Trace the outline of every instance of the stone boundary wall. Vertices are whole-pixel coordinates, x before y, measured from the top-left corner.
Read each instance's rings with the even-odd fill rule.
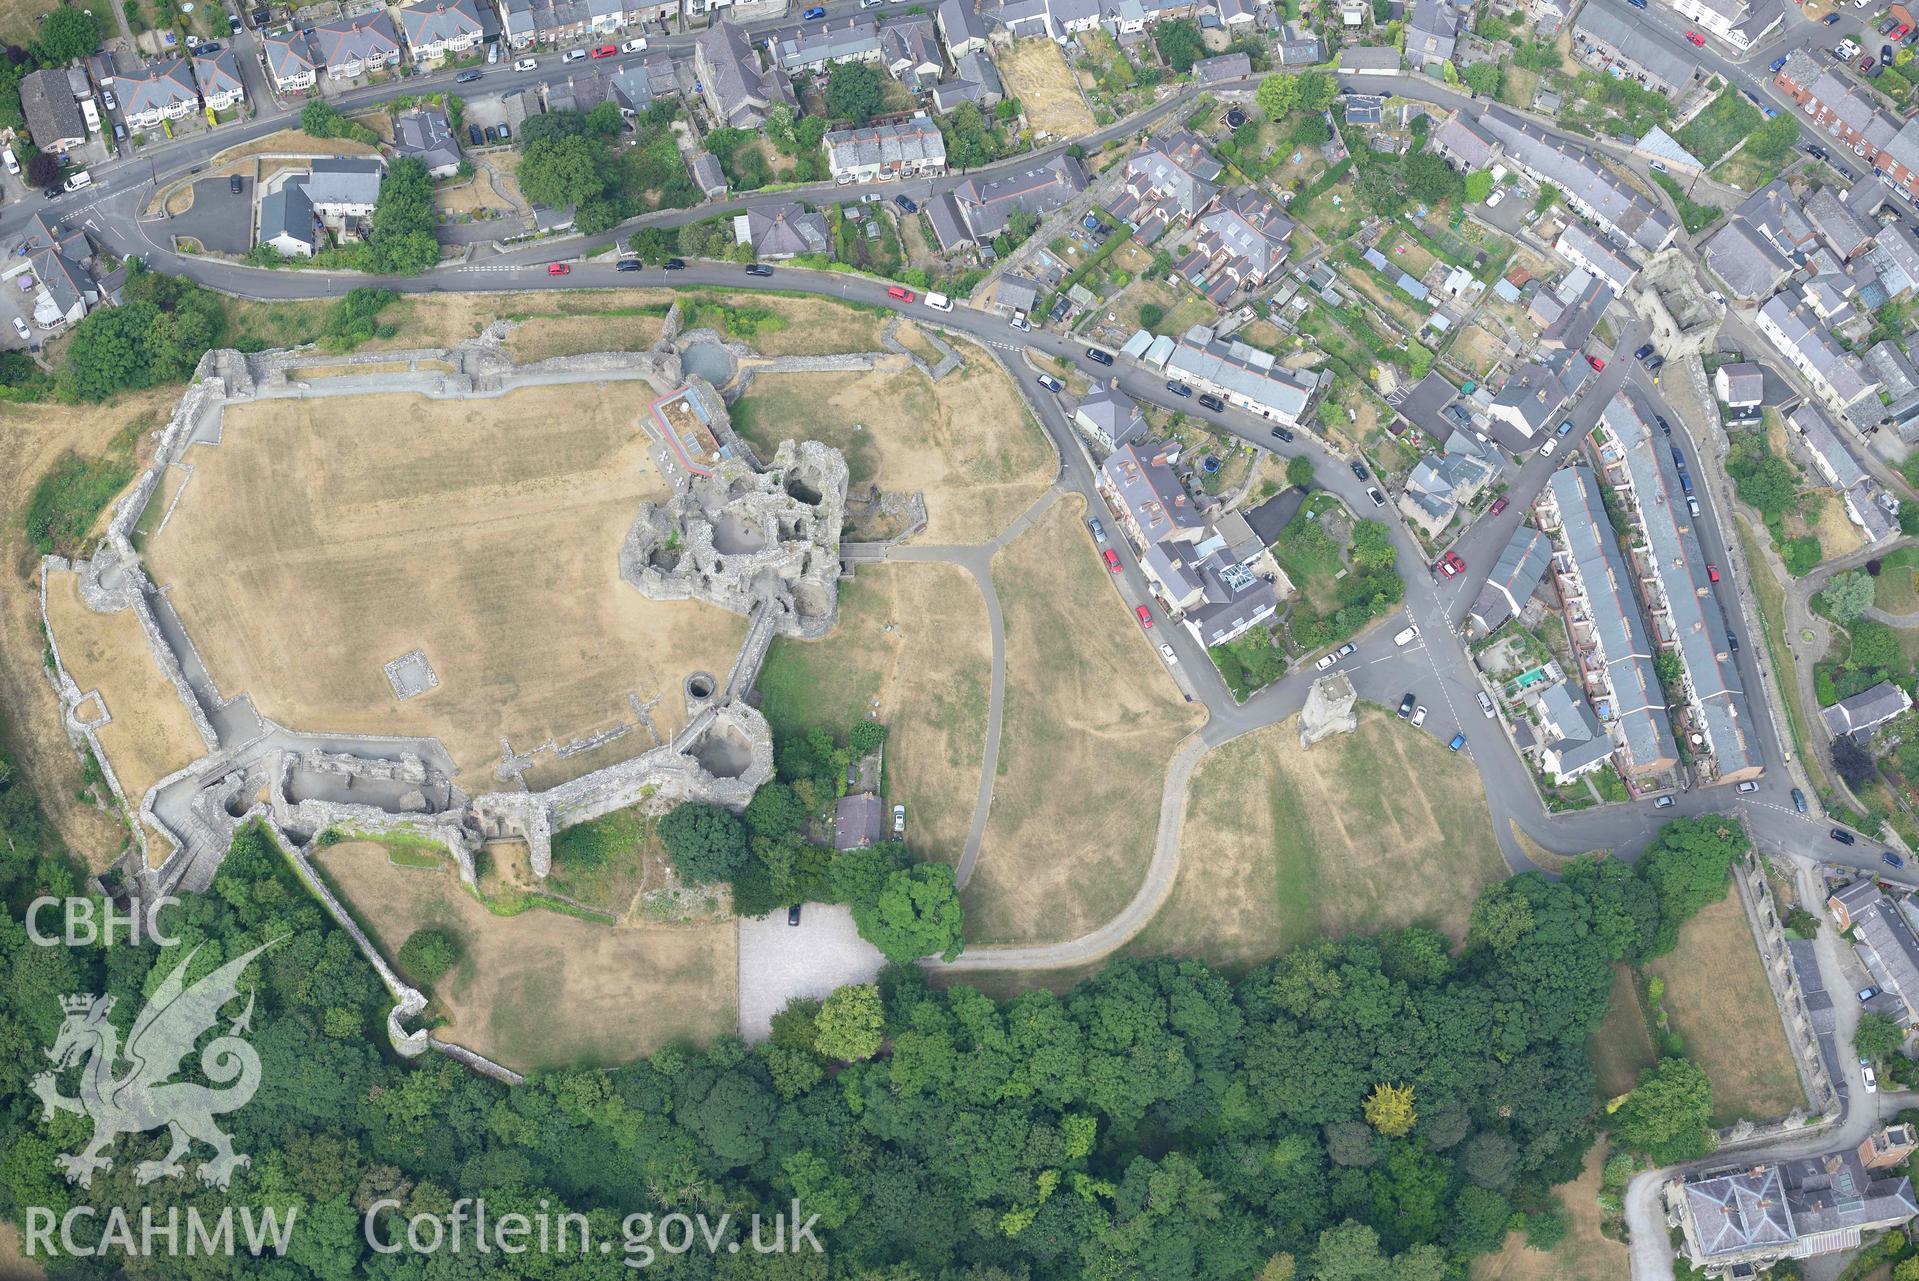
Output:
[[[65,665],[47,610],[47,576],[49,572],[70,572],[73,568],[72,563],[58,556],[43,556],[38,586],[40,613],[47,646],[54,663],[50,679],[60,706],[62,720],[70,739],[77,746],[83,743],[92,753],[105,778],[110,791],[130,817],[136,812],[136,805],[129,800],[110,759],[100,743],[97,732],[100,725],[112,722],[113,709],[101,700],[105,716],[102,720],[82,721],[76,711],[87,694],[78,687]],[[136,846],[145,854],[145,835],[134,821]]]
[[[1742,901],[1804,1092],[1817,1112],[1797,1107],[1783,1119],[1761,1125],[1744,1120],[1715,1132],[1720,1149],[1817,1129],[1837,1123],[1843,1115],[1838,1093],[1820,1053],[1819,1039],[1791,962],[1784,931],[1760,857],[1750,852],[1734,867],[1733,886]]]

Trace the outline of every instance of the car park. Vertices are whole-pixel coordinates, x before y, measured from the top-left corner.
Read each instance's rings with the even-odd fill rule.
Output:
[[[755,263],[747,266],[745,271],[748,275],[761,278],[772,277],[774,268],[765,264]]]
[[[1135,616],[1143,629],[1150,629],[1154,623],[1149,606],[1141,605],[1135,608]]]
[[[1218,397],[1209,393],[1199,395],[1197,399],[1200,406],[1210,411],[1217,412],[1223,411],[1225,407],[1224,402]]]
[[[1049,392],[1057,394],[1063,391],[1063,384],[1056,378],[1047,374],[1039,374],[1036,381]]]
[[[538,66],[537,60],[530,58],[525,58],[514,61],[513,70],[517,72],[528,72],[536,70]]]
[[[1085,353],[1088,359],[1105,366],[1113,366],[1114,358],[1111,354],[1097,348],[1088,348]]]
[[[615,265],[616,272],[632,272],[641,270],[643,264],[637,259],[628,258],[617,261]]]
[[[1424,705],[1416,706],[1410,722],[1414,727],[1422,727],[1426,719],[1428,710]]]
[[[1667,794],[1656,797],[1653,803],[1655,808],[1667,808],[1673,806],[1676,802],[1674,797],[1670,794]]]
[[[1420,634],[1417,625],[1409,625],[1394,636],[1394,644],[1402,648],[1418,638]]]
[[[918,206],[915,201],[903,194],[897,194],[894,198],[895,205],[905,214],[914,214],[918,212]]]
[[[1856,837],[1850,832],[1842,828],[1831,828],[1829,834],[1832,840],[1843,845],[1850,846],[1856,844]]]
[[[1289,429],[1282,426],[1275,426],[1272,430],[1272,436],[1274,439],[1289,443],[1295,439],[1294,433]]]
[[[570,273],[570,267],[567,263],[554,262],[547,265],[547,274],[550,276],[563,276]]]
[[[1095,517],[1088,520],[1089,530],[1096,544],[1103,545],[1106,541],[1106,535],[1102,521]]]
[[[1467,741],[1466,736],[1461,732],[1454,735],[1448,744],[1449,750],[1456,752],[1460,751],[1465,745]]]
[[[1366,491],[1368,497],[1374,506],[1383,508],[1386,504],[1386,500],[1384,495],[1377,487],[1369,486]]]
[[[1108,548],[1102,552],[1102,557],[1106,565],[1112,573],[1120,573],[1123,567],[1119,557],[1114,549]]]
[[[1796,787],[1791,790],[1791,798],[1797,812],[1804,814],[1808,812],[1808,807],[1804,792]]]
[[[1886,865],[1895,869],[1903,868],[1904,864],[1902,856],[1887,850],[1881,856],[1882,860]]]
[[[478,69],[469,69],[459,72],[455,77],[455,83],[470,83],[480,80],[484,73]]]
[[[1397,713],[1400,719],[1410,720],[1416,703],[1415,696],[1409,692],[1404,695],[1398,708]]]
[[[1185,384],[1175,381],[1169,381],[1165,384],[1167,390],[1176,396],[1184,398],[1192,396],[1192,389]]]

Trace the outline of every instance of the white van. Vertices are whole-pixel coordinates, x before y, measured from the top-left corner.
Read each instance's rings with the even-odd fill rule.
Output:
[[[0,148],[0,161],[4,161],[5,168],[7,173],[18,176],[21,172],[21,167],[11,146]]]
[[[628,53],[645,52],[648,47],[648,41],[644,37],[626,40],[621,46],[622,52]]]
[[[1403,647],[1409,644],[1418,638],[1420,634],[1416,625],[1410,625],[1395,635],[1394,642],[1396,646]]]
[[[924,297],[925,305],[932,309],[944,312],[949,312],[953,310],[953,303],[948,297],[941,293],[929,291]]]
[[[90,186],[92,182],[90,173],[85,170],[78,170],[68,176],[65,183],[65,191],[72,192]]]

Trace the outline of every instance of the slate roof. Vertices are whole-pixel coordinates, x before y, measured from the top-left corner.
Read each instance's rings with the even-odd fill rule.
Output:
[[[1789,425],[1800,433],[1806,445],[1834,474],[1833,484],[1840,489],[1848,489],[1869,475],[1828,417],[1815,406],[1807,404],[1796,408],[1787,420]]]
[[[1871,729],[1912,707],[1912,700],[1904,690],[1888,681],[1883,681],[1870,688],[1823,709],[1821,715],[1831,733],[1835,735],[1855,733]]]
[[[437,107],[426,107],[404,112],[394,121],[394,152],[396,156],[410,156],[420,159],[429,171],[459,164],[461,155],[460,146],[453,134],[446,113]]]
[[[768,208],[752,207],[745,214],[750,242],[760,257],[787,257],[804,253],[824,253],[829,245],[828,232],[824,216],[815,212],[809,213],[796,201]]]
[[[199,92],[189,64],[184,57],[174,57],[150,63],[133,72],[116,75],[114,88],[124,116],[139,116],[152,111],[168,111],[183,103],[199,104]]]
[[[402,28],[408,43],[416,49],[426,45],[455,40],[484,32],[478,0],[423,0],[423,2],[403,7],[398,10]]]
[[[1426,63],[1451,60],[1456,45],[1461,16],[1451,0],[1414,0],[1410,20],[1405,32],[1404,48],[1407,55]]]
[[[970,176],[951,192],[935,197],[927,207],[943,249],[949,250],[966,240],[985,241],[999,234],[1016,208],[1042,215],[1062,206],[1088,185],[1084,170],[1076,159],[1062,152],[1022,171],[985,180]]]
[[[1574,34],[1608,47],[1658,80],[1673,86],[1686,86],[1698,75],[1697,63],[1664,43],[1646,27],[1610,10],[1589,4],[1583,7],[1574,26]]]
[[[853,168],[896,163],[920,165],[929,163],[944,166],[946,162],[944,139],[938,127],[929,119],[917,117],[904,122],[828,132],[823,138],[830,166],[835,172]]]
[[[1733,365],[1721,367],[1716,376],[1725,380],[1727,391],[1727,403],[1736,406],[1758,404],[1763,400],[1765,372],[1762,366],[1752,362],[1744,362]]]
[[[1452,157],[1459,165],[1468,170],[1489,168],[1498,153],[1499,143],[1464,112],[1456,112],[1431,131],[1428,140],[1429,145]]]
[[[1630,256],[1607,240],[1594,235],[1581,224],[1571,223],[1564,228],[1554,248],[1600,276],[1616,295],[1624,290],[1640,269],[1640,265]]]
[[[1205,522],[1170,464],[1178,445],[1167,442],[1145,441],[1121,445],[1100,465],[1108,488],[1129,517],[1147,545],[1189,536],[1204,528]]]
[[[312,46],[306,32],[297,30],[284,33],[263,33],[261,37],[262,45],[270,71],[277,80],[287,80],[314,71],[319,64],[319,56]]]
[[[1146,432],[1146,420],[1137,403],[1124,393],[1101,383],[1092,388],[1075,409],[1075,418],[1097,432],[1116,447],[1131,442]]]
[[[1550,564],[1552,545],[1547,535],[1529,526],[1521,525],[1515,530],[1502,550],[1472,606],[1471,616],[1485,632],[1493,631],[1517,614],[1538,589]]]
[[[1584,694],[1567,681],[1560,681],[1546,688],[1539,696],[1540,710],[1548,733],[1556,736],[1544,746],[1557,760],[1557,774],[1563,778],[1591,767],[1611,755],[1615,748],[1609,734],[1598,720]]]
[[[1243,51],[1201,59],[1193,64],[1192,73],[1196,81],[1203,84],[1244,78],[1252,74],[1251,56]]]
[[[229,46],[212,55],[194,54],[192,61],[193,76],[201,92],[210,98],[238,92],[244,95],[244,85],[236,53]]]
[[[716,20],[695,38],[695,62],[704,64],[706,102],[724,113],[726,124],[741,127],[762,122],[764,105],[783,98],[778,71],[762,71],[750,40],[742,28],[730,21]]]
[[[84,140],[86,133],[84,120],[62,70],[41,70],[28,73],[20,82],[20,94],[31,137],[42,148],[49,148],[59,141]]]
[[[1165,366],[1168,373],[1215,386],[1269,410],[1287,422],[1295,422],[1303,415],[1317,385],[1282,367],[1269,353],[1237,341],[1215,339],[1211,330],[1197,325],[1179,340]]]
[[[1860,363],[1840,346],[1813,312],[1802,293],[1782,290],[1762,305],[1760,312],[1783,336],[1786,349],[1817,371],[1829,384],[1842,403],[1850,405],[1873,391]]]
[[[861,848],[883,841],[886,836],[886,812],[883,798],[871,793],[858,793],[841,797],[836,804],[835,817],[834,847],[837,852]]]
[[[385,9],[369,14],[362,14],[314,25],[309,34],[320,61],[329,67],[343,65],[357,60],[376,63],[383,62],[401,51],[397,33]]]
[[[297,178],[288,180],[261,200],[259,239],[263,244],[284,234],[313,248],[317,247],[314,210],[307,194],[305,181]]]
[[[306,183],[307,195],[315,206],[335,204],[352,205],[376,203],[385,169],[376,158],[321,158],[311,161],[311,173]]]
[[[1587,151],[1559,141],[1534,124],[1500,108],[1489,108],[1480,115],[1481,126],[1504,145],[1508,155],[1527,169],[1559,187],[1575,204],[1593,210],[1600,219],[1648,253],[1663,248],[1676,235],[1677,227],[1662,208],[1599,164]]]
[[[1831,188],[1821,188],[1807,197],[1802,206],[1803,214],[1815,230],[1841,258],[1849,258],[1864,249],[1872,240],[1873,229],[1844,204]]]
[[[766,37],[766,44],[778,65],[790,72],[822,62],[861,60],[877,54],[880,49],[879,27],[876,21],[855,16],[815,21],[777,31]]]
[[[1768,1247],[1786,1247],[1797,1237],[1786,1201],[1780,1168],[1773,1164],[1755,1169],[1688,1181],[1684,1186],[1687,1205],[1698,1232],[1701,1250],[1706,1258]]]

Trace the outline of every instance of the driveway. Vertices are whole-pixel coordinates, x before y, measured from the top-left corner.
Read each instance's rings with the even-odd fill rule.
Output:
[[[255,183],[251,178],[243,178],[241,193],[233,194],[226,176],[201,180],[193,184],[193,204],[187,212],[163,220],[154,230],[175,237],[193,237],[207,252],[243,256],[252,248],[252,207]]]
[[[885,962],[879,951],[858,936],[849,907],[813,903],[805,907],[799,927],[788,926],[786,913],[779,910],[762,918],[742,918],[738,925],[738,997],[740,1034],[749,1042],[765,1041],[770,1035],[772,1017],[795,998],[823,998],[839,986],[874,981]]]

